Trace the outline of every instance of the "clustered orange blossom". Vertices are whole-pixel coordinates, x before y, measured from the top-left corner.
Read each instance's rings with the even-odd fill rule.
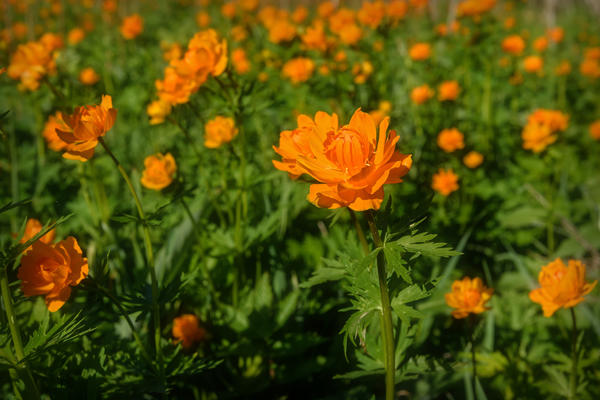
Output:
[[[388,133],[389,118],[385,117],[379,125],[379,133],[372,116],[357,109],[348,124],[340,127],[337,114],[328,114],[322,111],[317,112],[314,119],[302,114],[297,118],[298,128],[281,132],[279,147],[274,147],[275,151],[282,156],[282,161],[272,161],[276,168],[289,173],[290,177],[294,179],[303,174],[307,174],[319,182],[310,185],[308,200],[319,207],[331,209],[345,207],[358,211],[379,208],[383,200],[385,184],[399,183],[412,166],[412,157],[396,151],[395,146],[399,139],[394,130]]]
[[[140,180],[143,186],[152,190],[161,190],[171,184],[176,173],[177,167],[175,160],[170,153],[163,154],[158,152],[157,154],[146,157],[144,161],[144,170]]]
[[[549,145],[553,143],[557,140],[556,132],[566,130],[568,123],[568,116],[559,111],[543,109],[538,109],[529,116],[528,121],[522,132],[523,148],[538,153],[542,151]]]

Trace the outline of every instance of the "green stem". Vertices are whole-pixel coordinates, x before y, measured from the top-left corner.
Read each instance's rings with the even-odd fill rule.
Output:
[[[66,99],[65,97],[60,90],[59,90],[51,83],[47,77],[44,77],[43,81],[49,88],[57,99],[61,102],[63,106],[66,104]]]
[[[164,384],[164,370],[162,348],[160,342],[161,337],[160,332],[160,318],[158,300],[158,284],[154,262],[154,258],[150,236],[150,231],[146,221],[144,212],[138,196],[128,175],[118,160],[101,137],[98,140],[115,164],[126,183],[134,200],[140,218],[142,222],[147,261],[150,272],[152,289],[152,312],[153,316],[155,349],[160,377]]]
[[[139,347],[143,356],[152,368],[154,366],[153,361],[146,349],[141,338],[136,330],[134,325],[129,316],[124,309],[116,297],[111,294],[108,290],[94,281],[95,287],[102,293],[116,306],[120,313],[125,319],[131,330],[135,340]]]
[[[577,366],[578,362],[577,345],[577,328],[576,317],[573,306],[570,310],[572,322],[571,348],[572,358],[572,366],[569,385],[569,400],[572,400],[576,398],[577,384]]]
[[[12,298],[8,282],[7,269],[4,265],[0,274],[0,288],[7,318],[10,332],[15,352],[17,364],[19,364],[17,372],[21,375],[25,383],[25,398],[31,398],[40,399],[39,389],[27,364],[24,360],[25,356],[18,322],[12,306]]]
[[[355,213],[352,209],[348,208],[350,215],[361,244],[361,246],[365,255],[368,255],[370,251],[369,248],[364,232],[357,218]]]
[[[474,320],[472,314],[469,319],[469,328],[468,326],[469,334],[469,339],[471,356],[472,370],[473,374],[472,379],[472,387],[474,396],[476,397],[476,381],[477,375],[476,362],[476,358],[475,347],[473,338],[474,334]]]
[[[395,373],[395,351],[392,319],[391,308],[387,284],[387,276],[385,264],[385,257],[383,251],[380,251],[377,256],[377,267],[382,307],[382,319],[383,323],[382,336],[384,344],[385,368],[386,396],[386,400],[394,400]],[[365,213],[376,248],[384,247],[376,226],[373,214],[371,210],[367,210]]]
[[[189,133],[179,122],[174,119],[170,117],[165,118],[172,124],[176,126],[183,133],[191,147],[194,152],[199,159],[201,158],[201,154],[199,150],[197,148],[194,141]]]

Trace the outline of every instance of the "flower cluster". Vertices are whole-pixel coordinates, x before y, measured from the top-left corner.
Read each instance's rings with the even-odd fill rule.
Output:
[[[556,132],[566,130],[568,123],[568,116],[559,111],[542,109],[538,109],[528,117],[528,122],[522,132],[523,148],[538,153],[542,151],[549,145],[553,143],[557,140]]]
[[[38,89],[40,85],[40,81],[48,75],[53,75],[56,71],[56,65],[55,60],[57,55],[56,50],[62,47],[62,40],[54,35],[45,34],[39,41],[32,41],[18,46],[16,51],[12,55],[7,71],[8,76],[13,79],[20,81],[20,88],[33,91]]]

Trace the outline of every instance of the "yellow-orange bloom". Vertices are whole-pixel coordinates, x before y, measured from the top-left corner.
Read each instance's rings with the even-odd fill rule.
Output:
[[[555,74],[559,76],[562,76],[570,74],[571,70],[571,65],[569,61],[565,60],[564,60],[560,62],[560,63],[555,69]]]
[[[170,153],[164,155],[161,153],[157,153],[157,154],[146,157],[144,161],[144,170],[140,180],[143,186],[152,190],[161,190],[171,184],[176,173],[177,169],[175,160]]]
[[[21,86],[26,89],[31,90],[35,90],[39,87],[40,81],[45,75],[51,75],[55,73],[56,69],[53,53],[47,46],[40,42],[29,42],[24,44],[19,45],[15,52],[11,57],[10,65],[8,66],[7,73],[9,77],[15,80],[20,80]]]
[[[320,18],[327,18],[333,14],[335,10],[336,6],[334,5],[332,1],[325,1],[321,3],[320,3],[318,7],[317,8],[317,12]]]
[[[546,318],[552,316],[555,311],[561,308],[568,308],[573,307],[584,300],[583,296],[591,292],[597,283],[597,281],[591,282],[586,282],[585,277],[585,266],[581,261],[575,260],[568,260],[568,268],[559,257],[557,259],[541,268],[538,278],[541,288],[535,289],[530,292],[529,296],[532,301],[541,305]]]
[[[385,184],[399,183],[412,166],[412,157],[395,151],[395,146],[399,139],[394,131],[387,133],[389,122],[387,116],[379,125],[379,134],[371,116],[357,109],[348,124],[339,128],[337,115],[318,111],[314,119],[304,115],[298,116],[298,130],[281,132],[280,147],[274,150],[283,157],[282,162],[274,161],[275,168],[289,172],[293,177],[305,173],[311,176],[320,183],[310,185],[308,200],[319,207],[333,209],[343,207],[348,207],[356,211],[379,208],[383,200]]]
[[[485,286],[480,278],[476,278],[464,277],[463,279],[454,281],[452,285],[452,292],[445,294],[445,299],[448,306],[454,308],[452,312],[452,316],[457,319],[465,318],[470,314],[479,314],[491,309],[485,305],[490,299],[494,290]]]
[[[307,27],[305,33],[301,37],[302,42],[305,48],[309,50],[317,50],[323,52],[327,50],[328,46],[328,42],[325,33],[324,29],[323,24],[315,24],[312,26]]]
[[[525,48],[525,43],[522,37],[518,35],[512,35],[505,38],[502,42],[502,50],[507,53],[515,55],[520,55]]]
[[[313,74],[315,68],[315,64],[311,59],[304,57],[297,57],[286,62],[283,67],[282,72],[283,76],[288,78],[292,83],[296,84],[308,80]]]
[[[561,43],[564,37],[564,29],[560,27],[554,27],[556,28],[549,29],[547,32],[548,37],[555,43]]]
[[[171,103],[165,101],[161,99],[154,101],[148,105],[146,110],[148,115],[150,118],[150,124],[153,125],[159,124],[164,122],[165,118],[171,113],[172,107]]]
[[[61,151],[68,145],[60,138],[56,132],[57,128],[63,130],[67,129],[62,119],[62,115],[60,111],[58,111],[53,115],[49,116],[46,122],[42,133],[47,143],[49,148],[54,151]]]
[[[543,67],[544,63],[543,59],[541,57],[537,56],[533,55],[535,56],[530,56],[525,58],[523,61],[523,66],[525,70],[526,71],[530,73],[535,73],[541,71]]]
[[[173,320],[172,334],[175,339],[175,343],[181,343],[184,349],[190,349],[195,343],[204,339],[205,335],[205,330],[199,326],[198,318],[193,314],[185,314],[177,317]]]
[[[165,70],[165,76],[163,80],[156,80],[155,85],[157,89],[159,98],[165,102],[172,104],[181,104],[186,103],[193,92],[197,89],[196,82],[193,80],[185,78],[178,74],[175,68],[167,67]]]
[[[51,51],[51,52],[60,49],[64,46],[64,42],[62,37],[63,36],[49,32],[42,35],[39,41]]]
[[[246,74],[250,69],[250,63],[247,58],[245,50],[241,48],[233,50],[231,57],[234,68],[238,74]]]
[[[433,177],[432,184],[432,188],[436,191],[444,196],[447,196],[453,192],[459,189],[458,180],[458,175],[455,174],[452,169],[445,170],[440,168],[437,173]]]
[[[589,125],[589,133],[591,138],[595,140],[600,140],[600,120],[596,120]]]
[[[296,27],[292,23],[285,19],[281,19],[283,20],[278,20],[269,25],[268,29],[269,31],[269,40],[274,43],[280,43],[290,41],[296,36]]]
[[[580,71],[582,75],[595,79],[600,77],[600,61],[596,59],[590,58],[585,58],[580,65]]]
[[[200,27],[205,28],[209,26],[211,21],[210,15],[205,11],[201,11],[196,14],[196,22]]]
[[[74,45],[75,45],[81,42],[85,37],[85,31],[81,28],[76,27],[70,30],[68,34],[68,40],[69,44]]]
[[[351,46],[356,44],[361,39],[363,35],[363,30],[355,23],[346,25],[340,29],[337,33],[341,42],[347,45]]]
[[[112,107],[112,97],[104,94],[100,105],[86,106],[77,107],[72,115],[64,115],[63,120],[65,123],[65,130],[59,129],[57,131],[58,137],[68,144],[62,157],[82,161],[87,161],[93,156],[95,148],[98,142],[98,138],[104,136],[112,127],[116,119],[117,110]]]
[[[567,128],[569,116],[559,111],[555,110],[541,109],[536,109],[528,118],[528,123],[536,123],[543,124],[549,126],[551,131],[556,131],[558,130],[563,131]]]
[[[440,148],[446,152],[450,153],[456,150],[464,148],[464,135],[455,128],[450,129],[445,129],[440,132],[437,138],[437,143]]]
[[[125,39],[129,40],[133,39],[143,32],[143,21],[142,17],[138,14],[132,14],[124,19],[120,28],[120,32]]]
[[[235,16],[236,12],[236,7],[234,3],[233,2],[229,2],[222,5],[221,10],[222,15],[227,18],[232,20]]]
[[[386,11],[386,6],[384,2],[380,0],[377,0],[372,2],[368,1],[364,1],[360,9],[357,14],[357,17],[360,23],[373,29],[376,29],[381,23],[385,15]]]
[[[534,49],[539,52],[542,52],[546,50],[548,46],[548,40],[547,38],[542,36],[534,40],[533,45]]]
[[[387,4],[386,13],[387,17],[394,23],[396,23],[404,18],[408,10],[408,6],[405,0],[392,0]]]
[[[413,88],[410,95],[411,99],[414,103],[419,105],[424,103],[430,99],[434,96],[434,92],[427,84]]]
[[[22,282],[21,286],[24,295],[28,297],[38,295],[45,295],[45,302],[49,311],[54,312],[61,308],[71,295],[71,287],[79,284],[88,274],[88,267],[87,258],[83,257],[82,251],[74,237],[69,237],[53,245],[39,240],[32,245],[32,249],[23,256],[17,276]]]
[[[451,80],[453,81],[445,81],[440,84],[438,88],[438,101],[456,100],[461,90],[459,85],[457,81]]]
[[[410,58],[414,60],[419,61],[425,60],[429,58],[431,54],[431,46],[427,43],[417,43],[410,47],[409,54]]]
[[[40,221],[34,218],[28,218],[23,235],[19,242],[21,244],[25,243],[31,239],[42,230],[43,226]],[[37,240],[47,244],[51,244],[54,240],[56,235],[56,231],[57,230],[53,229]],[[24,252],[28,252],[33,247],[29,246]]]
[[[483,155],[480,153],[476,151],[470,151],[470,152],[466,154],[463,158],[463,162],[467,167],[472,169],[476,168],[480,165],[481,165],[484,159]]]
[[[457,9],[457,16],[478,16],[490,10],[495,6],[497,0],[464,0],[458,4]]]
[[[216,148],[221,146],[222,144],[227,143],[237,136],[238,130],[235,126],[235,121],[230,117],[217,116],[213,119],[208,121],[205,125],[205,138],[204,145],[209,148]]]
[[[163,51],[163,59],[168,62],[172,62],[172,61],[180,59],[182,57],[183,51],[181,47],[178,43],[169,43],[161,41],[160,46]]]
[[[89,67],[87,67],[80,71],[79,78],[80,82],[84,84],[85,85],[93,85],[99,81],[100,77],[93,68]]]
[[[305,21],[308,16],[309,12],[307,8],[305,6],[299,5],[301,6],[296,7],[291,16],[292,21],[297,24],[300,24]]]
[[[536,153],[543,151],[547,146],[553,143],[557,140],[557,135],[555,135],[548,125],[535,122],[530,122],[525,127],[522,133],[523,147],[525,149],[531,150]]]
[[[188,44],[188,48],[182,59],[172,61],[171,64],[176,70],[177,74],[185,78],[193,81],[192,85],[196,89],[207,80],[208,75],[217,76],[223,73],[227,65],[228,60],[227,51],[227,41],[224,39],[220,39],[216,31],[212,29],[209,29],[195,34]]]

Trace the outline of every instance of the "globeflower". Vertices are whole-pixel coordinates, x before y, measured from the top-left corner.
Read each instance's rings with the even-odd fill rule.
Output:
[[[521,36],[517,35],[512,35],[505,38],[502,42],[502,50],[507,53],[514,55],[520,55],[525,48],[525,43]]]
[[[184,349],[190,349],[195,343],[204,339],[206,333],[204,329],[199,326],[198,318],[193,314],[185,314],[177,317],[173,320],[172,334],[174,338],[174,343],[181,343]]]
[[[318,207],[332,209],[346,207],[356,211],[379,209],[384,197],[384,185],[402,182],[402,178],[409,170],[412,164],[412,157],[395,151],[395,146],[399,139],[394,130],[388,134],[389,118],[387,117],[380,123],[378,132],[372,117],[358,109],[353,115],[349,124],[339,127],[337,115],[318,111],[313,119],[305,115],[298,116],[298,129],[293,131],[283,131],[280,136],[280,147],[273,149],[282,156],[282,162],[274,161],[275,168],[289,172],[293,177],[305,172],[320,183],[311,184],[307,199]]]
[[[417,43],[410,47],[409,54],[410,58],[416,61],[421,61],[425,60],[429,58],[431,54],[431,46],[427,43]]]
[[[250,63],[247,58],[245,50],[241,48],[233,50],[231,57],[234,68],[238,74],[246,74],[250,69]]]
[[[600,140],[600,120],[595,120],[597,121],[592,122],[589,127],[589,133],[591,138],[595,140]]]
[[[461,90],[459,85],[457,81],[451,80],[453,81],[445,81],[440,84],[438,88],[438,101],[449,101],[456,100]]]
[[[386,6],[384,2],[380,0],[377,0],[372,2],[368,1],[364,1],[360,9],[357,14],[357,17],[360,23],[371,28],[372,29],[376,29],[381,23],[385,15],[386,11]]]
[[[315,68],[315,64],[310,58],[302,57],[297,57],[286,62],[283,67],[282,72],[283,76],[288,78],[292,83],[296,84],[308,80],[313,74]]]
[[[154,101],[148,105],[146,110],[148,115],[150,118],[150,125],[154,125],[158,124],[163,123],[166,117],[171,113],[172,107],[171,103],[165,101],[161,99]]]
[[[444,196],[448,196],[453,192],[459,189],[458,180],[458,176],[454,173],[452,169],[445,170],[440,168],[437,173],[433,177],[432,184],[432,188],[439,193]]]
[[[186,79],[177,73],[176,69],[172,67],[167,67],[165,70],[164,80],[155,80],[155,86],[158,92],[158,97],[165,102],[173,105],[186,103],[193,92],[197,89],[196,82],[190,79]]]
[[[144,170],[140,180],[143,186],[152,190],[161,190],[171,184],[177,170],[176,162],[170,152],[164,155],[161,153],[157,153],[157,154],[146,157],[144,161]]]
[[[484,158],[482,154],[476,151],[470,151],[470,152],[466,154],[463,158],[463,162],[468,168],[473,169],[477,168],[478,166],[482,164]]]
[[[585,281],[585,266],[581,261],[575,260],[568,260],[568,268],[559,257],[556,260],[542,267],[538,277],[541,287],[533,290],[529,293],[529,297],[532,301],[541,305],[545,317],[549,317],[553,315],[555,311],[561,308],[568,308],[573,307],[584,300],[583,296],[591,292],[596,285],[598,281],[590,282]]]
[[[37,235],[41,231],[43,227],[40,221],[34,218],[28,218],[23,235],[19,242],[21,244],[25,243]],[[46,244],[50,244],[54,241],[56,234],[56,230],[52,229],[47,233],[43,236],[37,240]],[[28,252],[33,247],[29,246],[24,252]]]
[[[408,6],[405,0],[393,0],[387,3],[386,13],[387,17],[392,21],[392,23],[396,24],[405,17],[408,10]]]
[[[424,103],[428,100],[434,96],[434,92],[427,84],[413,88],[410,95],[411,99],[415,104],[419,105]]]
[[[533,45],[534,49],[539,52],[543,52],[547,49],[548,45],[548,40],[547,38],[542,36],[534,40]]]
[[[71,115],[63,115],[63,120],[65,123],[65,129],[57,129],[57,134],[67,145],[65,149],[64,158],[77,160],[85,162],[93,156],[95,148],[98,142],[98,138],[104,136],[112,127],[116,119],[117,110],[112,107],[112,97],[104,94],[100,105],[84,106],[77,107]]]
[[[93,85],[99,81],[100,77],[93,68],[89,67],[82,69],[79,75],[79,81],[85,85]]]
[[[492,9],[496,5],[496,0],[463,0],[458,4],[457,9],[457,16],[478,16]]]
[[[75,45],[81,42],[85,37],[85,31],[81,28],[76,27],[70,30],[67,37],[69,44],[74,45]]]
[[[452,285],[452,292],[445,294],[445,298],[447,305],[455,309],[452,312],[452,316],[457,319],[461,319],[465,318],[470,314],[479,314],[491,308],[485,305],[490,299],[494,290],[485,286],[480,278],[476,278],[464,277],[463,279],[454,281]]]
[[[455,128],[450,129],[445,129],[440,132],[437,138],[437,143],[439,147],[443,150],[448,153],[452,152],[456,150],[464,148],[464,137],[462,133]]]
[[[58,128],[62,130],[68,129],[64,123],[61,112],[57,111],[54,115],[49,116],[45,124],[42,135],[45,139],[47,143],[49,148],[54,151],[61,151],[68,145],[60,138],[56,132]]]
[[[82,256],[82,251],[75,238],[71,236],[55,244],[47,244],[40,240],[33,243],[31,250],[22,257],[17,276],[22,281],[21,286],[23,293],[26,297],[38,295],[45,295],[45,302],[49,312],[54,312],[61,308],[71,295],[71,286],[76,286],[87,276],[89,267],[86,258]]]
[[[33,91],[39,89],[40,81],[47,75],[53,75],[56,71],[56,67],[52,50],[40,42],[29,42],[18,46],[16,51],[12,55],[7,71],[7,75],[14,80],[19,80],[22,88]]]
[[[530,73],[535,73],[541,71],[543,67],[544,63],[542,58],[538,56],[528,56],[530,57],[526,57],[523,61],[523,66],[525,70],[526,71]]]
[[[143,21],[142,17],[138,14],[132,14],[124,19],[120,28],[120,31],[123,37],[127,40],[133,39],[143,32]]]
[[[209,29],[195,34],[188,44],[188,48],[181,60],[174,60],[170,63],[176,70],[177,74],[186,79],[191,80],[195,91],[200,85],[204,83],[209,75],[216,77],[222,74],[226,67],[228,62],[227,49],[227,41],[224,39],[220,39],[216,31],[212,29]]]
[[[235,126],[235,121],[230,117],[217,116],[205,124],[205,140],[204,145],[209,148],[219,148],[222,144],[227,143],[237,136],[238,130]]]

